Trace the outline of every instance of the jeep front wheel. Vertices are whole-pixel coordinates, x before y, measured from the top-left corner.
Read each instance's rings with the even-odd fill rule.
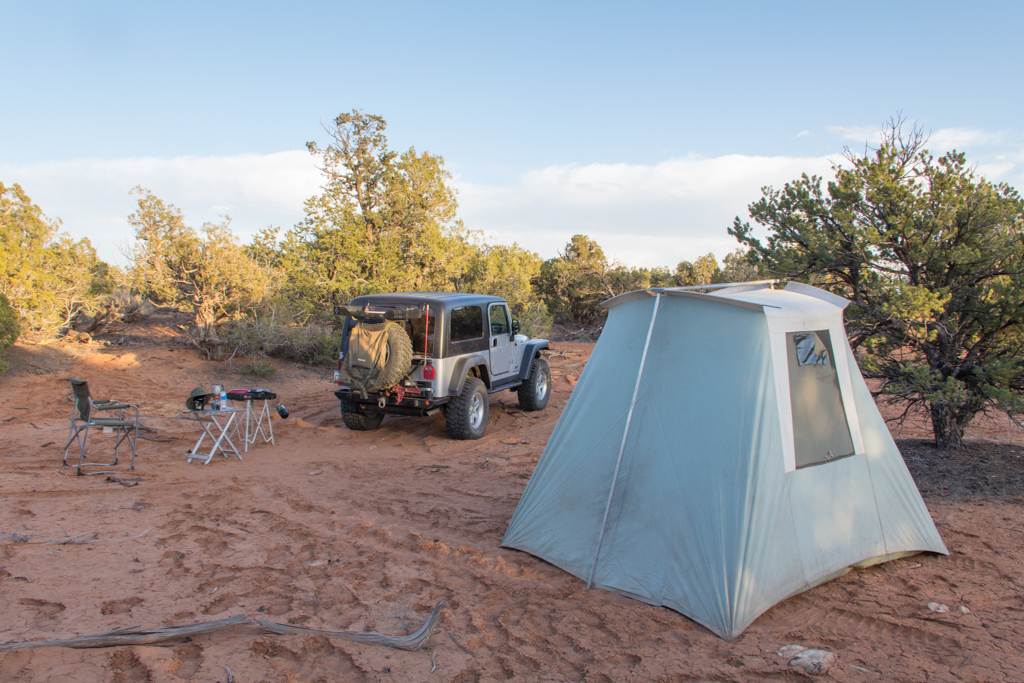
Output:
[[[538,358],[532,362],[530,374],[526,380],[518,389],[518,401],[521,408],[526,411],[538,411],[544,409],[548,402],[551,384],[549,367],[546,360]]]
[[[462,440],[478,439],[482,437],[486,428],[489,414],[489,397],[484,382],[478,378],[468,377],[459,396],[452,399],[446,405],[445,414],[447,430],[452,438]]]
[[[359,412],[358,404],[346,401],[341,401],[341,412],[344,424],[351,430],[360,431],[368,431],[376,429],[380,426],[384,417],[384,413],[365,413]]]

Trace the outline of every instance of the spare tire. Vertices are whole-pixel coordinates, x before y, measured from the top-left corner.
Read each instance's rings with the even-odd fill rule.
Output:
[[[413,353],[411,340],[401,323],[387,322],[387,350],[383,372],[376,389],[389,388],[397,384],[411,372]]]
[[[359,327],[368,332],[383,332],[385,336],[383,358],[368,376],[364,374],[355,375],[344,363],[342,368],[343,378],[353,388],[374,392],[394,386],[407,376],[412,368],[412,346],[410,338],[401,324],[383,321],[374,323],[360,322]]]

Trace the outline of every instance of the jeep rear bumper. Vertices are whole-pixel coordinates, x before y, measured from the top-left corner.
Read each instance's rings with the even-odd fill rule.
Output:
[[[354,392],[345,387],[334,392],[335,396],[340,400],[348,403],[358,405],[360,412],[418,416],[424,416],[436,412],[442,404],[447,402],[449,398],[431,399],[406,395],[400,402],[396,395],[370,394],[364,399],[358,392]]]

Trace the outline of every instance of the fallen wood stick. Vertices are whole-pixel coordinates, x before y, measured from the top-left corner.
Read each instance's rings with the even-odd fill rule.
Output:
[[[262,627],[262,634],[283,635],[311,635],[345,639],[366,644],[386,646],[409,651],[417,650],[429,639],[442,608],[448,601],[440,600],[423,626],[415,633],[405,636],[391,636],[370,632],[331,631],[293,626],[253,618],[246,615],[239,615],[214,621],[167,628],[134,630],[122,629],[106,633],[62,639],[10,642],[0,644],[0,652],[23,649],[33,649],[45,647],[63,647],[80,649],[142,645],[153,645],[192,636],[245,625],[257,625]]]
[[[74,541],[74,540],[82,537],[90,532],[83,532],[73,536],[67,537],[61,540],[57,541],[48,541],[46,544],[58,545],[63,544]]]
[[[525,417],[531,419],[537,419],[537,416],[530,415],[523,411],[512,408],[508,406],[502,401],[499,400],[499,403],[506,414]]]
[[[441,609],[448,601],[442,600],[437,603],[430,616],[421,628],[414,633],[406,636],[390,636],[369,632],[329,631],[279,624],[254,618],[255,622],[263,627],[265,632],[280,635],[312,635],[341,638],[371,645],[381,645],[409,651],[414,651],[420,648],[430,636]]]
[[[0,652],[21,649],[33,649],[45,647],[65,647],[79,649],[155,644],[184,637],[202,634],[252,622],[247,615],[237,615],[226,619],[178,627],[134,631],[120,630],[108,633],[61,639],[16,642],[0,644]]]
[[[472,652],[471,652],[457,641],[455,637],[449,629],[448,634],[453,643],[461,650],[472,657]]]
[[[431,470],[431,473],[438,473],[445,469],[451,468],[449,467],[451,466],[431,464],[433,465],[427,465],[416,468],[415,471],[427,470]]]
[[[155,435],[153,436],[145,434],[139,434],[138,438],[145,440],[157,442],[165,442],[178,441],[177,437],[175,437],[164,435]]]
[[[120,478],[112,476],[108,476],[105,481],[119,484],[125,487],[133,487],[138,486],[141,481],[141,477],[132,477]]]
[[[71,543],[74,544],[88,544],[100,542],[117,542],[129,540],[135,540],[147,534],[150,528],[135,537],[131,537],[108,539],[90,538],[86,539],[80,538],[90,532],[85,532],[57,541],[50,541],[45,544],[50,545],[58,545]]]

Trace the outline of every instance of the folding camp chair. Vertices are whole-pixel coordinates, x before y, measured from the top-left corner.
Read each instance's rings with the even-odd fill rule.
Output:
[[[63,466],[67,467],[68,451],[73,441],[77,441],[80,448],[77,475],[117,473],[111,470],[84,472],[82,467],[111,467],[117,465],[119,445],[126,439],[133,453],[129,471],[134,470],[134,463],[137,453],[136,448],[139,417],[137,406],[114,400],[95,400],[91,397],[87,382],[75,378],[71,378],[75,407],[64,453]],[[108,431],[116,431],[117,435],[114,447],[114,457],[112,462],[83,463],[89,427],[98,427]],[[93,411],[116,411],[116,417],[97,417]],[[126,416],[126,412],[134,409],[134,418]]]

